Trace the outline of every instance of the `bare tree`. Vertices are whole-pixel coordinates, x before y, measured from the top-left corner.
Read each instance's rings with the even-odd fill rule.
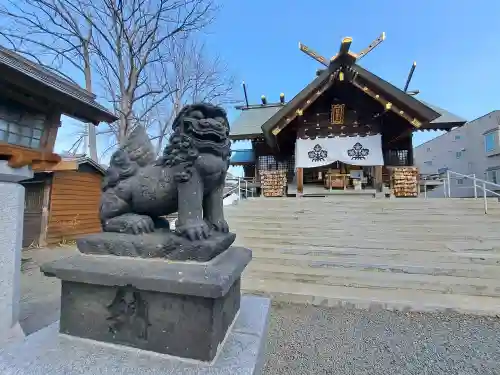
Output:
[[[153,110],[172,94],[177,89],[170,89],[167,81],[157,74],[169,60],[163,53],[169,49],[169,41],[179,34],[186,35],[202,28],[212,21],[216,8],[211,0],[3,0],[0,10],[3,24],[0,28],[0,35],[13,49],[34,59],[39,63],[57,69],[69,68],[82,74],[88,91],[96,90],[111,103],[119,117],[119,121],[111,125],[108,132],[116,138],[117,143],[121,143],[134,126],[134,109],[140,105],[142,117]],[[90,126],[91,145],[95,154],[96,146],[94,128]],[[149,109],[141,105],[147,99],[150,104]]]
[[[138,121],[148,124],[151,133],[155,139],[158,153],[162,150],[171,130],[171,124],[183,106],[189,102],[199,102],[206,101],[221,105],[229,104],[233,101],[231,96],[234,84],[234,77],[230,74],[226,65],[219,56],[212,57],[208,55],[205,45],[194,34],[179,34],[175,37],[170,39],[167,44],[165,54],[170,58],[161,65],[161,69],[157,71],[157,76],[165,77],[165,84],[168,91],[173,93],[160,105],[155,106],[153,111],[149,111],[147,104]]]
[[[27,0],[17,1],[5,0],[0,7],[0,14],[5,23],[0,30],[0,34],[10,47],[33,59],[38,63],[61,74],[60,70],[65,63],[83,75],[86,90],[92,93],[92,78],[90,45],[92,37],[92,25],[78,13],[72,12],[72,8],[65,1],[51,0]],[[91,124],[86,125],[90,141],[91,158],[97,159],[95,147],[95,127]],[[68,75],[64,76],[74,82]]]

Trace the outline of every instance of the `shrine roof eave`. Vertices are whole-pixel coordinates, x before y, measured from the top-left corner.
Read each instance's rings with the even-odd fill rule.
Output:
[[[384,97],[399,108],[409,112],[417,118],[422,123],[429,123],[440,117],[441,114],[420,101],[358,65],[354,64],[349,67],[357,74],[355,79]],[[334,60],[327,69],[323,71],[309,84],[290,101],[282,107],[262,125],[262,131],[269,146],[274,150],[278,150],[277,135],[272,132],[284,118],[291,116],[306,101],[310,98],[311,104],[318,96],[313,94],[328,86],[328,82],[331,81],[331,76],[335,71],[339,69],[341,62]]]
[[[255,153],[253,149],[242,149],[238,150],[232,150],[232,154],[230,160],[230,165],[237,166],[246,165],[250,165],[255,164],[256,158]]]
[[[419,100],[367,70],[358,65],[354,64],[352,67],[355,72],[357,72],[359,77],[371,87],[374,88],[382,94],[394,104],[405,109],[410,111],[419,118],[422,123],[431,122],[438,118],[442,115],[431,106]]]
[[[231,134],[229,135],[229,139],[233,141],[240,141],[251,140],[262,137],[264,135],[261,133],[254,133],[250,134]]]
[[[428,123],[424,123],[418,130],[443,130],[447,131],[457,127],[463,126],[467,121],[467,120],[444,109],[428,103],[423,101],[420,101],[437,112],[441,115],[439,117]]]
[[[0,46],[0,83],[8,84],[23,95],[26,94],[31,98],[50,107],[57,108],[61,113],[80,120],[91,123],[96,125],[101,122],[105,122],[110,123],[115,121],[119,118],[95,100],[95,95],[91,93],[65,78],[30,60],[4,47]]]
[[[275,105],[258,105],[240,108],[240,114],[231,125],[229,137],[232,140],[250,140],[262,137],[261,125],[264,123],[283,107],[280,103],[279,105],[273,104]]]
[[[278,123],[280,121],[295,108],[296,108],[323,84],[327,81],[331,73],[331,69],[326,69],[319,75],[292,99],[270,118],[261,126],[262,131],[267,144],[273,149],[277,149],[277,144],[276,135],[273,134],[272,131]],[[335,64],[333,62],[330,67]]]

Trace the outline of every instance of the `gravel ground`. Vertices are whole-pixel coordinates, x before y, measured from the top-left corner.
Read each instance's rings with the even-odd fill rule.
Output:
[[[331,308],[286,304],[274,304],[271,315],[267,359],[264,375],[342,375],[447,375],[500,374],[500,319],[469,316],[450,313],[429,314],[409,312],[367,311],[344,308]],[[53,249],[39,249],[23,252],[23,258],[29,259],[24,265],[21,280],[22,290],[20,320],[26,333],[31,333],[58,319],[60,286],[58,280],[42,276],[36,264],[74,254],[72,247]]]
[[[265,375],[337,375],[363,374],[376,375],[426,375],[445,375],[500,374],[500,319],[468,316],[451,313],[434,313],[394,312],[379,310],[367,311],[344,308],[327,308],[311,306],[286,304],[274,304],[271,317],[268,347],[268,357],[264,372]]]

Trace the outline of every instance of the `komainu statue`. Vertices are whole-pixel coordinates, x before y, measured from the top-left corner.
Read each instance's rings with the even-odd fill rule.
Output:
[[[169,144],[160,158],[156,159],[154,148],[144,128],[137,126],[122,146],[112,156],[104,182],[100,208],[100,217],[104,233],[89,236],[77,241],[81,252],[150,257],[158,256],[173,259],[207,260],[226,249],[235,240],[235,235],[230,233],[223,211],[223,192],[230,155],[229,125],[225,111],[221,108],[210,104],[196,104],[185,106],[174,120]],[[178,216],[175,232],[171,232],[165,216],[177,212]]]

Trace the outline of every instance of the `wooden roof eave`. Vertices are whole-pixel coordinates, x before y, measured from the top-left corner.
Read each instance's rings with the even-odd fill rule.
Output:
[[[424,123],[428,123],[438,118],[440,114],[393,85],[361,67],[355,64],[349,64],[352,72],[356,75],[351,83],[380,102],[384,106],[391,104],[387,108],[393,111],[405,119],[417,129]],[[277,138],[277,134],[285,128],[297,115],[296,111],[305,109],[311,104],[333,83],[332,75],[341,65],[345,65],[345,61],[341,59],[335,59],[321,74],[300,92],[289,102],[261,126],[265,140],[272,149],[278,150]]]
[[[413,97],[372,73],[356,64],[352,64],[352,68],[357,74],[357,78],[375,91],[383,95],[396,106],[410,113],[422,123],[428,123],[441,116],[440,114]]]
[[[66,92],[59,88],[38,80],[31,76],[27,75],[11,66],[0,64],[0,81],[13,85],[16,89],[33,97],[50,103],[57,108],[64,114],[82,121],[92,123],[96,125],[102,122],[112,123],[118,119],[118,117],[96,102],[82,96],[81,99],[72,93]]]
[[[461,121],[459,122],[451,122],[436,124],[430,123],[426,123],[424,124],[419,128],[415,130],[419,131],[449,131],[453,129],[454,128],[463,126],[466,122],[467,121]]]
[[[277,134],[273,134],[273,131],[279,123],[289,115],[290,116],[288,120],[280,130],[282,130],[287,125],[296,117],[295,112],[309,100],[311,105],[314,100],[314,96],[318,97],[317,92],[322,89],[326,89],[326,87],[333,82],[330,78],[331,73],[338,68],[339,63],[334,62],[326,69],[292,99],[261,126],[265,140],[272,149],[277,150],[277,142],[276,138]]]
[[[251,140],[262,137],[264,135],[261,133],[254,133],[250,134],[243,134],[229,135],[229,139],[233,141],[238,141]]]

